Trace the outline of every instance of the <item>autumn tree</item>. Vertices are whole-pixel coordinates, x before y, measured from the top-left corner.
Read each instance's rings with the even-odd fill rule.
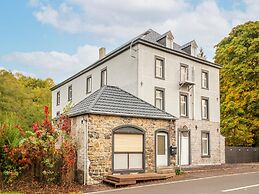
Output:
[[[221,112],[221,132],[226,138],[226,145],[243,146],[259,146],[259,21],[255,22],[248,22],[242,25],[239,25],[233,28],[229,35],[216,45],[216,51],[215,62],[222,65],[222,69],[220,71],[220,76]]]

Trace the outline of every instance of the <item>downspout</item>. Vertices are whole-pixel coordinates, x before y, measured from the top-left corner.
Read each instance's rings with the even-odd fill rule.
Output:
[[[89,128],[88,121],[88,117],[87,115],[85,119],[83,119],[83,120],[85,128],[84,129],[84,179],[83,184],[85,185],[87,184],[88,176],[88,171],[87,167],[88,163],[88,126]]]

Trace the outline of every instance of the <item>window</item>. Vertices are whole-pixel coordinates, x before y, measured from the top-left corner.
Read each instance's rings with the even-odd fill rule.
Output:
[[[187,117],[188,115],[188,98],[187,94],[180,94],[180,116]]]
[[[156,57],[155,60],[155,77],[158,78],[163,79],[165,78],[164,73],[165,75],[164,71],[165,73],[164,68],[164,59]]]
[[[181,64],[180,71],[180,81],[182,82],[186,82],[184,81],[188,80],[188,66],[183,64]]]
[[[88,93],[86,94],[91,93],[92,87],[92,78],[90,75],[88,78],[87,76],[86,83],[86,93]]]
[[[210,150],[209,143],[209,132],[202,132],[201,137],[201,152],[202,156],[208,156],[210,155],[210,151],[209,148]]]
[[[68,88],[68,101],[71,101],[72,99],[72,86],[71,84]]]
[[[208,80],[209,82],[208,77],[208,71],[202,70],[202,78],[201,82],[202,84],[202,88],[207,89],[209,88]]]
[[[209,119],[209,102],[208,98],[204,98],[203,96],[201,103],[202,119],[207,120]]]
[[[155,106],[160,109],[163,110],[164,110],[164,90],[162,89],[155,89]]]
[[[57,103],[56,104],[57,106],[60,105],[60,91],[58,91],[57,94],[57,100],[56,98],[57,102],[56,100]]]
[[[113,167],[114,171],[142,171],[144,167],[143,163],[144,157],[144,133],[138,129],[130,127],[124,127],[115,131],[113,137]]]
[[[101,87],[105,86],[106,84],[107,86],[107,69],[103,69],[101,72]]]

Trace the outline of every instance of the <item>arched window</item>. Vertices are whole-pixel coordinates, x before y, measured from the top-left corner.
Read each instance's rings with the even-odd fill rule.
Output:
[[[118,127],[113,130],[113,171],[142,171],[144,168],[144,138],[145,134],[143,129],[133,126],[128,125],[126,126],[122,126]]]

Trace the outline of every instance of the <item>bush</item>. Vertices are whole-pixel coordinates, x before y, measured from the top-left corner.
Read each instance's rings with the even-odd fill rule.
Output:
[[[12,182],[23,172],[37,165],[40,165],[41,172],[42,176],[41,179],[47,182],[51,182],[53,183],[57,182],[62,172],[62,176],[66,176],[70,169],[73,168],[76,161],[76,147],[70,135],[70,119],[66,116],[61,116],[54,126],[49,119],[49,114],[48,107],[45,107],[45,116],[43,122],[40,124],[37,123],[33,124],[33,131],[25,131],[18,126],[15,126],[19,133],[19,142],[16,146],[7,141],[2,147],[2,161],[1,170],[3,173],[4,181],[8,183]],[[61,172],[56,168],[59,161],[62,161]]]

